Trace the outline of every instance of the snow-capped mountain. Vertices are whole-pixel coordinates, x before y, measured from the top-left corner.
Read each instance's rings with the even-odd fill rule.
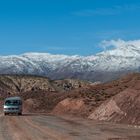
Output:
[[[95,81],[108,81],[116,78],[120,76],[121,75],[131,72],[139,72],[140,70],[140,48],[136,45],[128,44],[126,44],[121,46],[114,49],[102,52],[92,56],[87,56],[87,57],[75,55],[74,56],[60,55],[54,55],[47,53],[27,53],[20,55],[4,56],[0,56],[0,74],[26,74],[41,75],[50,77],[52,79],[73,78]]]

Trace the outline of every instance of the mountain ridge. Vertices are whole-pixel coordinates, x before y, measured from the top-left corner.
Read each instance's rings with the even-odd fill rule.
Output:
[[[48,53],[25,53],[20,55],[0,56],[0,74],[29,74],[42,76],[46,76],[52,79],[57,79],[74,78],[84,80],[88,80],[94,82],[99,81],[104,82],[113,80],[125,74],[127,74],[133,72],[139,72],[140,70],[140,47],[135,46],[133,45],[127,44],[127,45],[116,48],[110,50],[104,51],[95,55],[87,56],[71,55],[73,56],[65,55],[55,55]],[[101,75],[101,78],[98,76]]]

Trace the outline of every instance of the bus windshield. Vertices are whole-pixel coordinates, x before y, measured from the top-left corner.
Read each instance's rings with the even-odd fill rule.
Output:
[[[6,102],[5,100],[5,105],[11,106],[9,105],[16,106],[20,105],[20,101],[18,100],[7,100]]]

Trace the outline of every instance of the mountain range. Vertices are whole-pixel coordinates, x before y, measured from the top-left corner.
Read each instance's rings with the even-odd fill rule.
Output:
[[[73,56],[63,55],[55,55],[47,53],[27,53],[19,55],[0,56],[0,74],[23,74],[27,75],[27,74],[31,75],[46,76],[52,79],[60,79],[71,78],[84,80],[88,80],[93,82],[97,81],[104,82],[113,80],[125,74],[133,72],[139,72],[140,70],[140,47],[130,44],[126,44],[119,47],[110,50],[104,51],[95,55],[87,56],[71,55]]]

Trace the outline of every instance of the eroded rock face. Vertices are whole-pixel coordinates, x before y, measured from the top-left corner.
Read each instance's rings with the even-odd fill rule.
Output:
[[[92,114],[90,114],[88,118],[93,119],[99,120],[103,120],[117,122],[121,122],[133,124],[140,124],[140,92],[139,90],[129,89],[129,88],[121,92],[110,99],[108,100],[97,108],[95,110]]]
[[[67,114],[65,113],[72,114],[78,114],[78,112],[80,116],[82,112],[82,110],[85,110],[85,104],[83,100],[84,99],[75,99],[67,98],[63,100],[64,101],[59,102],[57,106],[54,108],[53,113],[58,114]]]
[[[95,113],[93,113],[87,118],[92,119],[107,120],[107,121],[111,120],[113,116],[111,115],[115,113],[118,114],[123,114],[121,115],[125,114],[119,107],[113,99],[111,99],[111,100],[104,104],[103,104],[98,108],[93,112]]]
[[[40,104],[39,103],[36,99],[32,99],[30,98],[26,100],[25,100],[23,105],[25,106],[23,108],[25,112],[32,112],[36,110],[38,107],[39,109]]]
[[[55,92],[61,92],[70,91],[79,88],[88,86],[95,83],[93,83],[85,81],[76,80],[72,79],[54,80],[50,80],[49,78],[45,77],[34,76],[28,75],[0,75],[0,97],[4,97],[4,98],[11,95],[21,94],[25,92],[27,92],[34,91],[32,92],[38,91]]]

